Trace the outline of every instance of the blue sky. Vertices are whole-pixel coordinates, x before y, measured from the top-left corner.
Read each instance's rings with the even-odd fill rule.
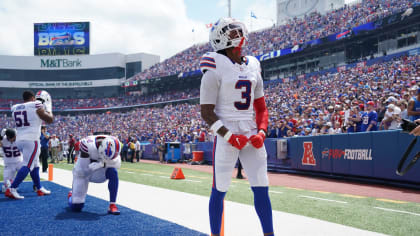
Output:
[[[243,21],[249,25],[251,20],[250,15],[252,10],[258,19],[252,18],[252,22],[253,30],[272,25],[272,20],[275,21],[275,4],[276,0],[231,0],[231,16]],[[224,17],[228,16],[228,9],[227,4],[228,0],[207,1],[201,0],[185,0],[185,2],[187,13],[187,17],[197,21],[211,23],[217,21],[220,17]]]
[[[127,54],[144,52],[159,55],[161,59],[165,59],[195,44],[208,42],[208,30],[204,25],[216,21],[221,17],[228,16],[227,0],[118,0],[71,0],[71,4],[57,4],[57,0],[0,0],[0,22],[3,22],[0,34],[0,55],[16,55],[33,56],[34,36],[33,24],[44,22],[70,22],[89,21],[91,26],[90,39],[90,54],[117,53]],[[253,31],[272,26],[276,13],[276,0],[231,0],[232,8],[232,16],[244,22],[247,26],[249,31]],[[258,19],[251,19],[250,14],[252,10]]]

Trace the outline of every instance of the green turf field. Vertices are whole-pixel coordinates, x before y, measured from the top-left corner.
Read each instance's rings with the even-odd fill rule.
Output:
[[[270,195],[274,211],[275,210],[302,215],[363,229],[393,235],[399,235],[403,236],[412,235],[420,235],[420,203],[379,200],[374,198],[354,196],[348,196],[340,194],[311,191],[278,186],[270,187]],[[210,195],[212,180],[212,175],[207,173],[186,169],[182,169],[186,179],[184,180],[172,180],[169,178],[175,166],[169,166],[157,164],[137,163],[122,163],[122,167],[119,171],[119,176],[121,180],[201,195],[206,196]],[[246,204],[253,205],[253,199],[250,187],[246,180],[242,180],[232,179],[232,184],[226,196],[227,200]],[[62,164],[56,164],[54,167],[71,170],[74,165]]]

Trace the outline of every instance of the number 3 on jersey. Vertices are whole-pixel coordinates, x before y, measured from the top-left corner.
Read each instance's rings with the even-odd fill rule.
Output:
[[[236,84],[235,85],[235,89],[241,89],[242,91],[242,99],[245,99],[245,102],[240,101],[234,102],[234,106],[239,110],[246,110],[249,108],[251,101],[251,85],[252,85],[251,81],[247,80],[238,80]],[[243,89],[245,86],[245,91],[243,91]]]

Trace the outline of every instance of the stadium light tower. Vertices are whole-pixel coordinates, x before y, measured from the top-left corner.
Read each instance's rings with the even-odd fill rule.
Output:
[[[231,0],[228,0],[228,17],[231,17]]]

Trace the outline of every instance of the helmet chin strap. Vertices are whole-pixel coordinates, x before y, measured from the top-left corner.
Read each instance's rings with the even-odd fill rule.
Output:
[[[236,53],[240,53],[241,55],[241,50],[244,43],[245,37],[242,37],[242,38],[238,46],[233,49],[234,52]]]

